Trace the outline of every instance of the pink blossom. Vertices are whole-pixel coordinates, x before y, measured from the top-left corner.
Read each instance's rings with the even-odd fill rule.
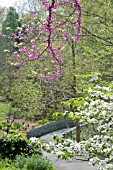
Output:
[[[16,64],[19,66],[24,64],[24,60],[21,56],[25,56],[30,60],[37,60],[41,58],[44,62],[48,56],[49,61],[52,63],[53,60],[53,72],[52,72],[48,75],[48,70],[45,70],[44,69],[44,74],[47,71],[47,73],[44,77],[44,75],[40,75],[38,77],[42,82],[42,80],[47,81],[54,79],[56,80],[62,76],[61,65],[62,67],[63,62],[61,56],[62,50],[66,43],[65,39],[68,39],[68,41],[78,41],[80,38],[81,17],[81,6],[78,0],[39,0],[39,1],[44,8],[44,13],[46,13],[46,15],[45,20],[39,19],[37,17],[38,27],[31,26],[26,29],[26,35],[22,32],[22,28],[18,30],[18,35],[17,35],[13,33],[12,36],[7,36],[0,33],[0,37],[11,39],[11,38],[16,39],[24,38],[24,42],[23,45],[19,46],[19,53],[21,53],[17,55],[13,55],[13,59],[14,58],[20,61],[20,62]],[[67,11],[64,9],[64,17],[62,13],[60,15],[57,9],[62,8],[68,6],[69,5],[73,8]],[[73,35],[70,30],[71,26],[75,31],[74,35]],[[41,11],[32,11],[31,13],[34,15]],[[74,16],[71,18],[75,18],[74,17],[76,18],[72,21],[70,16]],[[57,43],[58,40],[58,45]]]

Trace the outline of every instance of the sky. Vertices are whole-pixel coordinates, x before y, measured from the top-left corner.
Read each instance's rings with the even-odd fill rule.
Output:
[[[17,1],[15,0],[0,0],[0,6],[10,7],[11,6]]]

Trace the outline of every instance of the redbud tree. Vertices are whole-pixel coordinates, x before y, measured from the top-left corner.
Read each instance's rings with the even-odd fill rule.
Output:
[[[39,0],[39,10],[35,11],[31,11],[31,14],[36,18],[35,23],[34,25],[34,23],[26,27],[25,31],[24,33],[22,28],[18,28],[18,34],[13,34],[8,36],[1,34],[0,35],[1,36],[5,38],[14,39],[21,39],[22,43],[18,44],[18,51],[14,52],[12,56],[14,58],[18,60],[18,61],[15,66],[23,66],[27,59],[28,60],[30,61],[35,60],[40,60],[44,63],[46,61],[48,61],[50,65],[51,63],[51,68],[46,67],[42,69],[42,73],[37,76],[41,80],[48,81],[54,79],[54,80],[59,78],[62,76],[62,72],[61,68],[63,64],[62,57],[61,57],[63,50],[63,49],[67,42],[67,40],[77,42],[80,38],[81,15],[81,7],[80,2],[77,1],[79,0]],[[74,35],[73,33],[69,30],[74,30]],[[39,16],[41,15],[42,17]]]

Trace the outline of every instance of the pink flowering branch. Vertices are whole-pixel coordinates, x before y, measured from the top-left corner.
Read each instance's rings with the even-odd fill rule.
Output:
[[[20,54],[26,56],[30,61],[33,60],[44,59],[44,60],[48,58],[50,62],[53,66],[54,71],[48,73],[48,68],[47,70],[47,74],[45,75],[42,74],[37,77],[40,78],[38,79],[47,81],[60,78],[62,74],[61,67],[63,63],[61,56],[62,50],[66,43],[66,40],[73,41],[77,42],[80,38],[81,17],[81,8],[80,3],[76,0],[39,0],[39,1],[45,9],[43,12],[45,12],[45,21],[43,17],[43,21],[37,17],[37,22],[38,28],[33,26],[30,27],[26,29],[26,31],[27,35],[24,34],[21,28],[18,32],[18,35],[12,33],[12,37],[15,39],[23,39],[23,45],[18,45],[19,51],[19,57],[18,55],[14,55],[12,56],[16,58],[21,61],[17,65],[19,66],[24,64],[24,58],[23,60],[21,56],[20,58]],[[31,11],[32,14],[37,16],[40,11]],[[73,28],[75,31],[74,35],[70,32],[70,28]],[[58,12],[58,8],[59,10],[63,9],[63,12]],[[1,36],[5,38],[6,38],[5,35],[0,35]],[[69,10],[67,10],[69,5]],[[28,44],[27,46],[25,45]]]

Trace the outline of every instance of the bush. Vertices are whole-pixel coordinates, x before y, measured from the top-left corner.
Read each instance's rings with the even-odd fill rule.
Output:
[[[34,153],[40,153],[41,155],[41,151],[38,145],[35,145],[35,146],[26,139],[24,134],[15,134],[17,135],[13,135],[8,137],[4,137],[0,139],[0,157],[4,158],[8,157],[9,158],[15,158],[16,155],[20,155],[22,154],[26,155],[30,155]]]
[[[52,163],[48,160],[42,157],[42,156],[38,154],[34,154],[31,156],[26,156],[26,157],[23,155],[19,155],[15,157],[15,160],[7,159],[9,158],[1,159],[0,157],[0,170],[56,170]]]
[[[20,156],[16,156],[15,165],[16,169],[21,170],[55,170],[55,168],[52,163],[48,160],[43,158],[41,155],[37,154],[33,154],[32,156],[26,156],[28,157]]]

